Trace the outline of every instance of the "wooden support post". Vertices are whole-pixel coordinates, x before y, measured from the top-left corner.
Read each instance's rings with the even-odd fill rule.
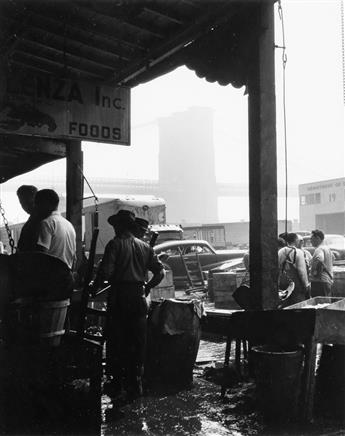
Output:
[[[83,161],[81,147],[81,141],[76,140],[72,140],[67,144],[66,151],[66,157],[67,161],[66,168],[67,173],[66,176],[66,192],[67,196],[66,201],[66,217],[73,225],[76,231],[77,249],[77,266],[79,266],[82,256],[82,216],[83,182],[83,177],[81,171],[83,167]]]
[[[277,307],[278,300],[277,285],[278,266],[277,253],[277,183],[276,150],[275,78],[274,61],[274,1],[267,1],[258,3],[258,11],[257,34],[253,42],[253,67],[251,71],[248,84],[249,96],[248,106],[249,118],[249,186],[250,208],[250,265],[251,287],[261,295],[262,309],[272,309]]]

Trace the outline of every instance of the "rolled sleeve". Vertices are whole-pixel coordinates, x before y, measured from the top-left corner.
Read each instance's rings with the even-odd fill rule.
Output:
[[[46,221],[42,221],[40,225],[38,238],[37,243],[37,245],[39,245],[43,247],[48,250],[49,250],[50,246],[51,246],[52,236],[53,235],[52,230],[49,225]]]

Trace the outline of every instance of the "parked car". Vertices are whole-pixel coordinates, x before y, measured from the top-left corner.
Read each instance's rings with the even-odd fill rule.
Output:
[[[325,234],[324,244],[328,246],[334,254],[335,260],[345,260],[345,238],[343,235],[335,234]],[[303,237],[304,246],[312,255],[315,250],[311,243],[311,235]]]
[[[197,252],[200,263],[203,272],[207,272],[211,269],[215,268],[232,259],[237,259],[242,258],[246,250],[215,250],[206,240],[199,240],[191,239],[189,240],[181,240],[169,241],[159,244],[154,247],[156,254],[160,255],[165,263],[170,267],[173,273],[174,283],[176,288],[182,288],[186,286],[187,282],[187,277],[184,265],[182,260],[181,255],[192,258],[194,257]]]

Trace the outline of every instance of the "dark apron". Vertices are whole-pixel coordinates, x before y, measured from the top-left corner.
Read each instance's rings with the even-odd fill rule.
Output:
[[[124,380],[125,384],[129,385],[134,382],[136,377],[143,375],[143,367],[145,359],[146,349],[147,320],[148,306],[145,297],[143,283],[116,282],[112,284],[110,292],[108,296],[108,303],[106,332],[107,342],[107,373],[117,378]]]

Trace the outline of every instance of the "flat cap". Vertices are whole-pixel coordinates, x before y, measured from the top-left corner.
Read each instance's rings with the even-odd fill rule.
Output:
[[[143,218],[138,217],[136,218],[135,219],[135,224],[140,228],[143,230],[147,230],[150,222]]]

